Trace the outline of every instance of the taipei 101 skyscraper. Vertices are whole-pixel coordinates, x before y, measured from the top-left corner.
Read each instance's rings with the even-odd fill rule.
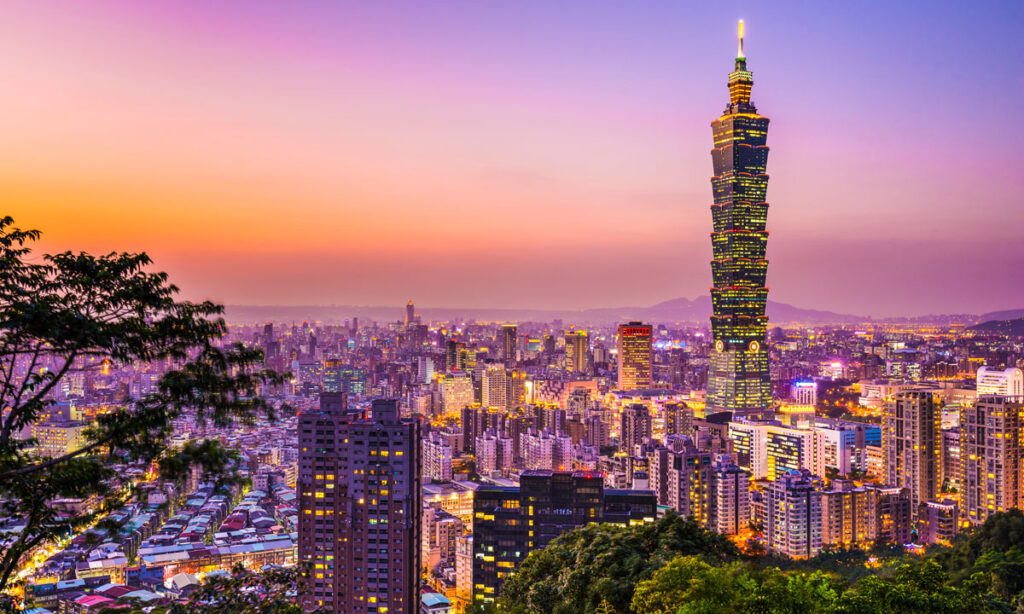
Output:
[[[711,290],[713,313],[711,318],[714,346],[711,352],[707,397],[707,411],[732,411],[735,417],[755,417],[771,411],[772,400],[766,341],[767,317],[765,313],[768,290],[765,284],[768,261],[765,257],[768,232],[765,228],[768,206],[766,201],[768,148],[766,142],[769,119],[760,115],[750,100],[753,81],[743,49],[744,23],[739,21],[739,49],[734,71],[730,73],[728,83],[730,102],[723,115],[712,122],[714,145],[712,152],[714,175],[711,180],[714,200],[712,206],[713,230],[711,234],[713,257],[711,263],[714,286]]]

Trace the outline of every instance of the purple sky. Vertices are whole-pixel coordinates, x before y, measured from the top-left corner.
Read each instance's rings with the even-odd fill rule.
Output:
[[[33,2],[6,6],[0,38],[2,96],[0,100],[0,193],[19,224],[43,229],[46,249],[147,250],[189,296],[240,304],[400,304],[413,297],[422,306],[577,308],[649,303],[706,293],[710,282],[710,122],[725,106],[738,18],[747,21],[747,51],[758,109],[770,118],[769,297],[803,306],[876,316],[1024,308],[1024,165],[1020,151],[1024,129],[1017,107],[1024,89],[1024,3],[1012,2],[796,3],[565,2],[293,3],[245,1],[217,3]]]

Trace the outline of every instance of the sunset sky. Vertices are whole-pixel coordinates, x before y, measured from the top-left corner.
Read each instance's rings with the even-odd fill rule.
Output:
[[[802,306],[875,316],[965,312],[1024,307],[1024,2],[619,2],[567,1],[293,2],[39,2],[0,2],[0,199],[19,225],[44,230],[44,250],[146,250],[190,298],[209,298],[232,304],[402,304],[411,297],[422,306],[574,308],[640,305],[708,293],[710,275],[711,121],[724,109],[739,17],[747,23],[746,51],[755,80],[753,101],[772,121],[769,136],[769,298]]]

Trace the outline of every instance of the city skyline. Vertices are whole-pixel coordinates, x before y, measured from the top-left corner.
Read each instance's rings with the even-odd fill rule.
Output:
[[[683,8],[655,2],[638,11],[567,4],[538,16],[533,5],[489,7],[455,4],[429,10],[311,6],[303,15],[271,4],[149,7],[113,2],[54,11],[38,4],[12,8],[12,29],[0,49],[25,61],[2,70],[9,92],[0,105],[10,143],[0,179],[18,224],[43,229],[45,249],[147,250],[190,296],[237,304],[402,304],[411,296],[427,306],[574,308],[644,304],[707,294],[708,115],[719,108],[733,47],[734,20],[745,17],[758,61],[758,100],[781,128],[772,150],[773,215],[769,283],[774,299],[804,307],[875,316],[991,311],[1024,305],[1024,289],[1005,284],[1024,260],[1015,197],[1023,185],[1014,157],[1021,126],[1011,122],[997,133],[980,129],[974,119],[990,108],[1010,108],[1023,89],[1012,62],[1022,43],[1006,33],[1022,21],[1019,4],[859,7]]]

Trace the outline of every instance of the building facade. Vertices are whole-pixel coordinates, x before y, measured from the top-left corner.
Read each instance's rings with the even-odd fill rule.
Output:
[[[904,391],[885,403],[883,415],[882,446],[884,457],[884,483],[908,489],[912,514],[916,515],[921,503],[936,499],[941,485],[941,400],[936,393],[925,391]]]
[[[1024,434],[1024,397],[1013,397],[986,395],[978,398],[974,405],[962,407],[960,425],[960,456],[962,469],[960,483],[961,510],[966,520],[972,524],[981,524],[993,513],[1024,507]]]
[[[324,394],[318,410],[304,411],[299,415],[299,502],[298,559],[310,569],[300,580],[299,601],[306,608],[323,607],[327,612],[351,614],[384,612],[407,614],[416,613],[421,562],[421,490],[420,481],[422,425],[419,419],[401,420],[396,400],[375,400],[366,411],[349,410],[344,394]]]
[[[639,322],[631,322],[626,324],[619,325],[617,342],[618,358],[618,390],[650,389],[652,385],[652,329],[650,325]]]
[[[809,558],[818,554],[822,547],[822,479],[806,470],[795,470],[782,475],[770,484],[766,491],[765,512],[765,535],[769,551],[797,559]]]

